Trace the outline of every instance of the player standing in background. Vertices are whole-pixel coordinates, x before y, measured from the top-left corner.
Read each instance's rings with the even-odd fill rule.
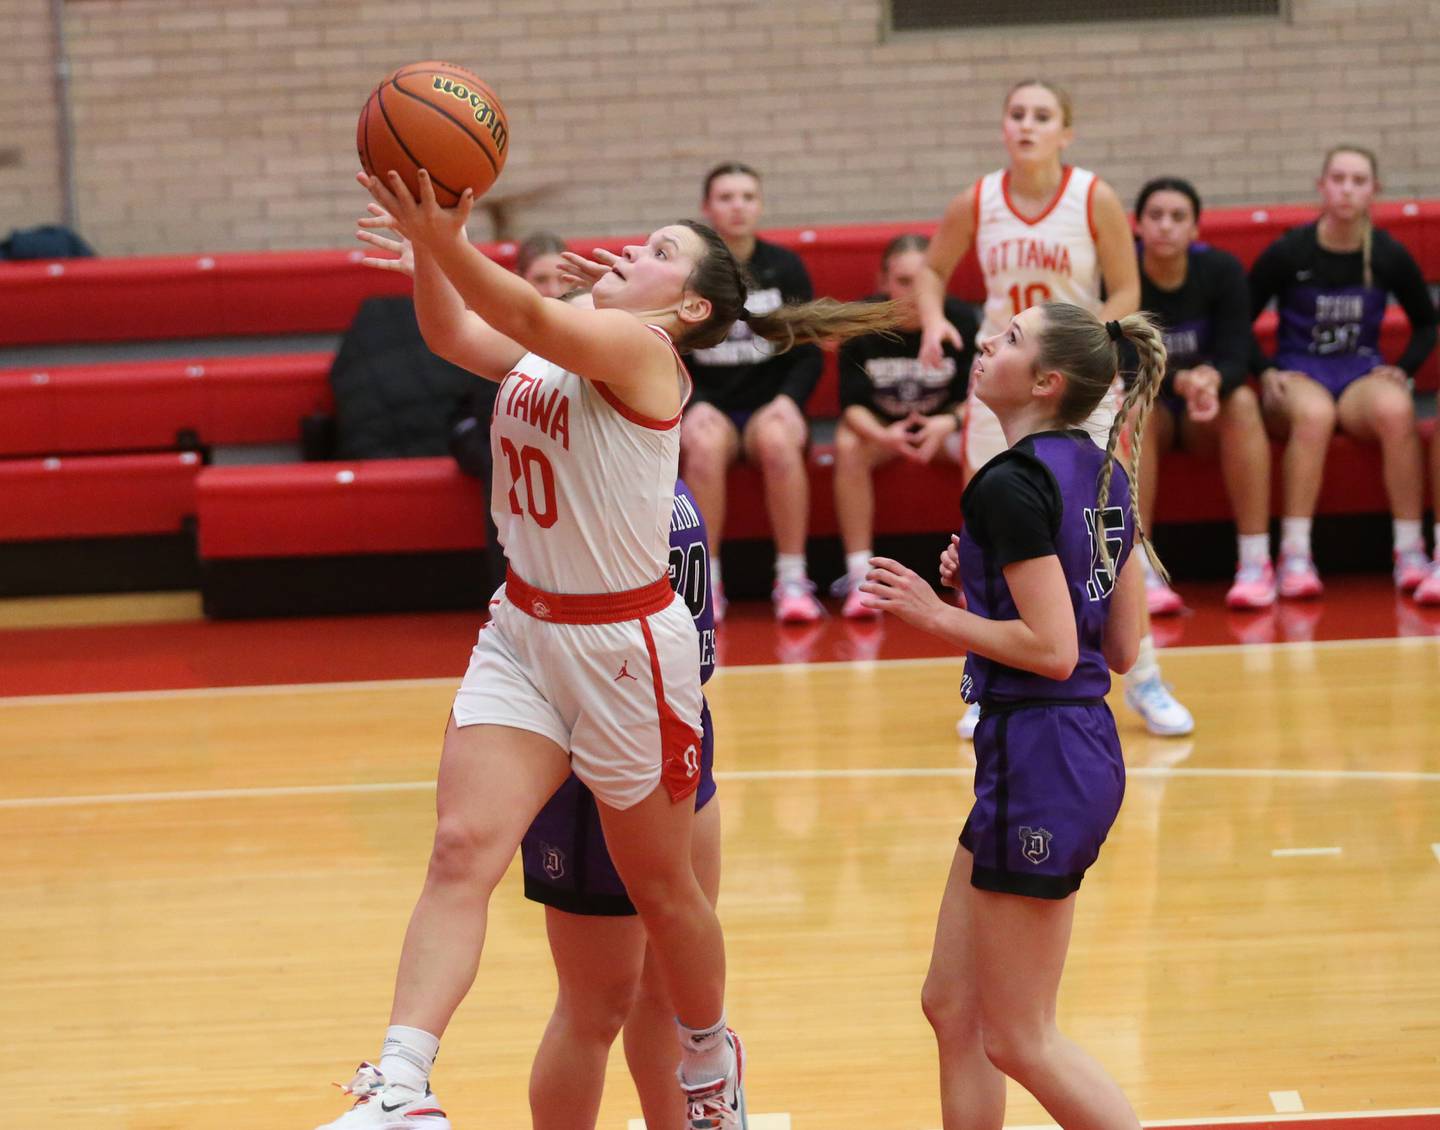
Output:
[[[1285,442],[1278,593],[1283,598],[1314,598],[1324,590],[1312,557],[1311,526],[1334,428],[1381,447],[1385,486],[1392,510],[1394,579],[1398,589],[1409,593],[1426,581],[1431,566],[1424,549],[1422,459],[1411,389],[1413,375],[1435,346],[1437,314],[1417,264],[1401,243],[1371,224],[1370,205],[1379,189],[1377,159],[1369,150],[1348,144],[1327,152],[1318,184],[1322,202],[1320,219],[1287,232],[1262,253],[1250,270],[1251,311],[1257,316],[1275,298],[1279,316],[1276,355],[1257,359],[1267,423]],[[1394,294],[1412,325],[1409,344],[1396,365],[1386,364],[1377,347],[1388,297]],[[1440,582],[1434,582],[1434,599],[1440,603]],[[1436,477],[1440,482],[1440,456],[1435,456]]]
[[[1256,393],[1246,382],[1251,351],[1251,317],[1245,271],[1239,260],[1227,252],[1197,242],[1201,201],[1193,185],[1178,177],[1153,178],[1139,191],[1135,211],[1141,248],[1142,308],[1159,321],[1167,352],[1167,374],[1149,421],[1138,485],[1142,520],[1148,530],[1153,524],[1160,456],[1176,446],[1218,457],[1237,526],[1237,572],[1225,600],[1232,609],[1255,609],[1273,606],[1277,592],[1269,547],[1270,450]],[[1184,607],[1179,596],[1154,570],[1146,569],[1147,602],[1152,615],[1174,614]]]
[[[872,299],[898,301],[905,307],[906,319],[899,333],[869,335],[846,342],[839,355],[839,395],[841,414],[836,430],[834,494],[847,571],[832,587],[832,594],[845,597],[842,614],[849,619],[871,618],[878,614],[863,601],[858,585],[868,570],[873,548],[875,500],[874,469],[898,457],[926,464],[939,457],[959,464],[966,392],[977,324],[969,305],[948,296],[943,300],[946,319],[961,329],[962,347],[946,342],[939,366],[919,361],[920,325],[914,299],[916,280],[924,269],[928,237],[913,234],[897,236],[885,247],[880,264],[880,290]]]
[[[1013,86],[1005,98],[1002,129],[1010,165],[984,176],[950,202],[932,241],[917,289],[923,328],[921,360],[937,364],[943,342],[959,343],[959,331],[944,318],[942,298],[952,272],[973,244],[987,288],[981,339],[1000,334],[1017,313],[1051,300],[1073,303],[1107,321],[1137,311],[1140,297],[1138,262],[1127,215],[1114,190],[1092,172],[1063,164],[1063,153],[1073,139],[1071,100],[1061,88],[1040,79],[1026,79]],[[1147,623],[1138,661],[1126,677],[1125,699],[1153,733],[1177,737],[1193,731],[1193,718],[1164,683]],[[965,473],[970,477],[1004,448],[1004,437],[992,413],[971,391],[967,404],[964,450]],[[1105,400],[1085,428],[1103,444],[1115,409],[1112,399]],[[962,736],[972,736],[979,712],[973,705],[959,722]]]
[[[1009,447],[977,472],[964,493],[964,530],[941,557],[941,582],[963,581],[968,609],[950,607],[914,571],[877,557],[863,589],[876,606],[966,650],[965,695],[984,704],[975,738],[975,803],[961,834],[942,902],[922,1003],[938,1039],[945,1130],[1001,1130],[1008,1075],[1026,1088],[1061,1127],[1138,1128],[1138,1119],[1114,1080],[1056,1026],[1056,1002],[1075,914],[1075,894],[1119,813],[1126,772],[1114,721],[1104,700],[1112,670],[1124,671],[1137,656],[1143,610],[1143,571],[1130,549],[1144,534],[1131,484],[1149,409],[1165,372],[1165,352],[1156,328],[1138,313],[1102,326],[1091,312],[1071,304],[1049,303],[1020,312],[1002,335],[983,340],[969,386],[998,416]],[[1118,346],[1127,341],[1137,349],[1141,363],[1102,452],[1083,425],[1108,393],[1119,365]],[[1130,478],[1114,459],[1126,422],[1133,425]]]
[[[743,321],[737,321],[724,341],[688,354],[687,363],[695,384],[694,398],[685,413],[682,438],[682,475],[695,494],[709,526],[716,618],[722,620],[726,609],[720,555],[725,526],[726,478],[729,467],[742,457],[759,467],[776,550],[773,604],[778,621],[807,624],[825,616],[807,572],[805,552],[809,518],[809,480],[805,462],[810,430],[803,410],[820,377],[823,357],[818,347],[805,344],[781,353]],[[746,308],[753,316],[765,316],[789,302],[809,302],[814,292],[807,271],[797,254],[755,236],[762,208],[760,175],[747,165],[730,161],[711,170],[703,183],[701,212],[751,279]]]

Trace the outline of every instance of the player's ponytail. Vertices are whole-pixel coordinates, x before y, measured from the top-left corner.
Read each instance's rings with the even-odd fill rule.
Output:
[[[1108,394],[1121,367],[1121,343],[1127,339],[1138,353],[1139,366],[1107,437],[1104,460],[1097,481],[1098,513],[1108,508],[1116,453],[1128,426],[1130,434],[1128,475],[1131,485],[1129,507],[1136,538],[1159,575],[1167,574],[1147,536],[1139,514],[1137,485],[1144,432],[1148,416],[1166,371],[1166,351],[1161,334],[1147,314],[1136,313],[1103,325],[1090,311],[1071,304],[1053,302],[1044,304],[1045,324],[1039,342],[1036,364],[1040,371],[1055,370],[1066,376],[1066,388],[1059,405],[1060,421],[1076,427],[1092,415]],[[1105,537],[1096,536],[1102,562],[1113,571],[1114,566]]]
[[[683,351],[712,347],[725,339],[736,321],[745,321],[755,335],[773,343],[780,353],[798,344],[834,341],[869,333],[888,331],[901,324],[904,316],[896,303],[843,303],[828,297],[804,303],[786,304],[765,314],[749,313],[745,306],[750,282],[721,237],[711,228],[693,220],[678,221],[699,236],[705,244],[705,255],[697,262],[686,287],[711,302],[711,316],[687,330],[675,343]]]

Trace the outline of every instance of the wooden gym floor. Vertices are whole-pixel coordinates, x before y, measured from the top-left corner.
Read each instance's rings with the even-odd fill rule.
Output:
[[[344,1110],[329,1084],[378,1052],[400,940],[427,858],[438,740],[467,645],[450,620],[434,620],[439,669],[416,672],[424,624],[397,617],[309,625],[204,625],[183,604],[0,605],[0,832],[0,953],[0,1029],[8,1034],[0,1085],[15,1105],[7,1125],[57,1128],[310,1128]],[[1116,701],[1131,777],[1122,817],[1082,891],[1062,1003],[1062,1024],[1110,1068],[1145,1119],[1202,1123],[1278,1112],[1428,1111],[1385,1122],[1409,1130],[1440,1129],[1440,985],[1440,636],[1406,629],[1383,585],[1371,585],[1347,639],[1241,644],[1167,648],[1164,671],[1199,720],[1193,740],[1150,739]],[[725,627],[728,665],[712,682],[725,836],[722,906],[731,963],[729,1009],[750,1050],[752,1130],[932,1130],[940,1125],[933,1043],[917,1004],[940,892],[969,796],[968,748],[954,737],[959,664],[889,626],[876,646],[829,625],[805,658],[754,609]],[[527,1127],[526,1072],[554,991],[539,908],[522,900],[514,871],[497,894],[482,975],[446,1037],[434,1085],[457,1128]],[[619,1130],[639,1113],[618,1052],[613,1058],[600,1127]],[[1012,1088],[1010,1125],[1049,1121],[1027,1094]],[[315,635],[337,641],[331,682],[316,681]],[[1202,601],[1191,626],[1225,617]]]

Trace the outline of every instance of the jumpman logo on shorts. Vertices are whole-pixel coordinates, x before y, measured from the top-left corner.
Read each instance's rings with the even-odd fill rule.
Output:
[[[628,671],[628,659],[622,662],[622,666],[619,672],[613,681],[620,681],[627,678],[633,681],[638,681],[638,678]]]

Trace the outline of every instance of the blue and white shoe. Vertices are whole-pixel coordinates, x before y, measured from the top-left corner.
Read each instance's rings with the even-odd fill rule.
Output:
[[[1126,704],[1142,718],[1149,732],[1158,736],[1186,736],[1194,731],[1194,719],[1190,712],[1175,698],[1170,689],[1157,674],[1134,684],[1127,682],[1124,694]]]
[[[726,1037],[733,1051],[732,1068],[724,1078],[697,1085],[688,1085],[681,1076],[681,1085],[685,1092],[688,1112],[686,1125],[689,1130],[749,1130],[743,1082],[744,1058],[743,1045],[733,1029],[727,1029]]]

